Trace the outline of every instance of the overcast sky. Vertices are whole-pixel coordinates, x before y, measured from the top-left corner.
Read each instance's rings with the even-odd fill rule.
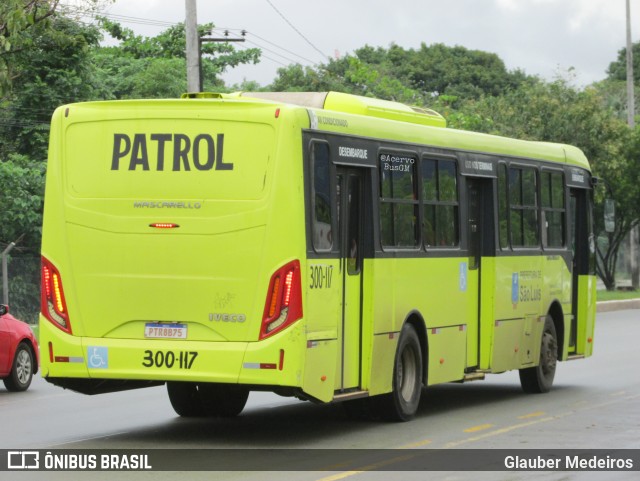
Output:
[[[228,71],[223,77],[228,84],[254,79],[264,86],[272,81],[279,67],[296,62],[306,65],[325,62],[327,56],[345,55],[365,45],[388,47],[392,42],[406,48],[419,48],[421,44],[441,43],[496,53],[505,63],[508,69],[520,69],[550,80],[573,66],[577,85],[581,86],[604,78],[609,64],[625,44],[625,0],[317,0],[312,2],[301,0],[197,0],[198,23],[212,22],[221,29],[230,28],[232,35],[243,29],[248,32],[243,46],[264,48],[264,56],[259,65],[239,67]],[[111,15],[134,17],[133,22],[120,22],[143,35],[156,35],[168,25],[153,26],[142,23],[139,19],[159,20],[165,22],[183,22],[185,10],[185,0],[118,0],[106,10]],[[640,0],[631,0],[633,41],[640,37]]]

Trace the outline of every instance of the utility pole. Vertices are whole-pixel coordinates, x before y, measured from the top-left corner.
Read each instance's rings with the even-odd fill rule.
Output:
[[[634,84],[633,61],[633,50],[631,30],[630,0],[626,0],[626,54],[627,88],[627,104],[628,124],[631,129],[635,129],[635,107]],[[640,237],[640,229],[636,227],[630,231],[629,250],[631,278],[632,287],[635,291],[639,288],[640,280],[640,275],[638,261],[638,245]]]
[[[196,5],[196,0],[185,0],[185,7],[186,15],[185,19],[187,78],[187,86],[188,92],[201,92],[203,84],[202,79],[201,56],[201,46],[202,42],[221,42],[225,43],[232,42],[244,42],[246,31],[242,31],[243,38],[228,38],[228,31],[225,31],[225,38],[200,38],[198,31]]]
[[[201,90],[200,67],[200,47],[198,30],[197,25],[197,11],[196,0],[185,0],[185,7],[186,15],[185,19],[186,41],[186,55],[187,77],[187,88],[188,92],[198,92]]]

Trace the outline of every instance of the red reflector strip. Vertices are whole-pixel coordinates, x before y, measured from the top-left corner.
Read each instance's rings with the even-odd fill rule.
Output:
[[[150,226],[149,227],[161,229],[170,229],[177,228],[181,227],[177,224],[173,223],[152,223],[148,225]]]
[[[246,369],[257,369],[274,370],[278,368],[277,364],[273,363],[243,363],[243,368]]]
[[[83,363],[85,358],[79,357],[59,356],[55,356],[54,360],[55,362],[68,363]]]
[[[285,352],[282,348],[280,351],[280,357],[279,361],[278,370],[283,371],[284,359]]]

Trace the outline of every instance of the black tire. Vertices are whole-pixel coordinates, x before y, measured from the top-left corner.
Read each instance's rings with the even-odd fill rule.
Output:
[[[393,377],[393,389],[391,393],[371,398],[371,402],[375,404],[375,410],[384,419],[392,421],[409,421],[415,414],[419,405],[422,388],[422,352],[418,336],[414,327],[409,324],[405,324],[401,332],[395,357]]]
[[[30,385],[33,377],[34,367],[34,356],[30,347],[25,342],[21,342],[17,347],[9,377],[2,379],[7,390],[17,392],[26,391]]]
[[[198,385],[201,402],[206,416],[215,417],[234,417],[240,414],[245,407],[249,394],[249,390],[245,387],[230,385],[207,383],[202,383]]]
[[[199,395],[197,383],[183,382],[167,382],[167,390],[170,402],[175,412],[182,417],[200,417],[205,416],[205,411]]]
[[[535,367],[520,369],[519,373],[522,389],[527,393],[546,393],[551,389],[555,375],[558,358],[558,344],[556,330],[551,316],[547,315],[542,336],[540,354],[539,364]]]

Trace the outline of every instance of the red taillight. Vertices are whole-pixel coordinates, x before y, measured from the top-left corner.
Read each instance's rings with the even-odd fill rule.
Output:
[[[41,292],[41,311],[44,316],[57,327],[66,332],[71,333],[71,327],[68,314],[61,277],[59,272],[47,258],[42,257],[41,262],[41,281],[42,285]]]
[[[270,281],[265,306],[262,324],[260,334],[260,339],[266,338],[290,325],[302,317],[302,299],[300,265],[299,261],[295,260],[287,264],[274,273]]]

